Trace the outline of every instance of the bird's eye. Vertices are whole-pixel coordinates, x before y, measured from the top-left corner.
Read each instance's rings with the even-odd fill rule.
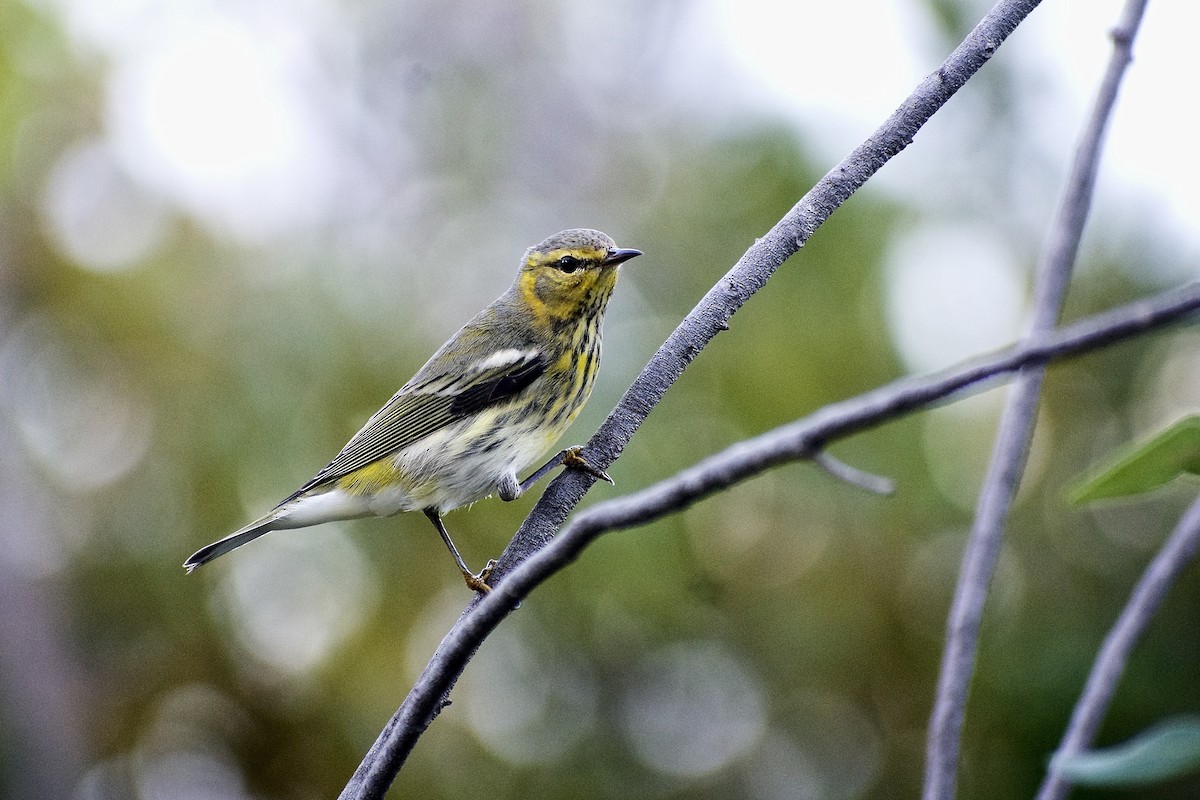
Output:
[[[574,256],[567,255],[560,258],[556,265],[559,270],[564,273],[572,273],[578,270],[582,265],[582,261]]]

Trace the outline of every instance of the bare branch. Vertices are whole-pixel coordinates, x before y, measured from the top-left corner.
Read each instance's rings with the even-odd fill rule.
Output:
[[[929,376],[901,380],[856,398],[827,407],[809,417],[736,444],[674,476],[631,495],[600,503],[579,514],[556,538],[512,571],[492,592],[466,611],[445,638],[397,715],[391,721],[380,738],[391,737],[382,756],[403,759],[423,732],[409,723],[408,716],[435,713],[474,652],[507,615],[540,584],[575,560],[587,545],[606,532],[642,525],[683,509],[708,496],[780,464],[808,458],[828,442],[868,429],[966,390],[984,388],[989,379],[1058,358],[1081,353],[1152,330],[1200,311],[1200,284],[1195,284],[1079,322],[1058,332],[957,369]]]
[[[1144,572],[1125,607],[1104,641],[1057,752],[1064,755],[1076,755],[1092,744],[1122,675],[1133,647],[1183,570],[1195,559],[1200,549],[1200,500],[1196,500],[1182,517],[1174,532]],[[1063,800],[1070,787],[1070,781],[1051,770],[1040,789],[1036,800]]]
[[[919,129],[991,58],[1004,40],[1041,0],[1000,0],[937,70],[927,77],[877,131],[820,180],[768,233],[756,241],[722,279],[707,293],[658,350],[587,445],[587,459],[600,469],[606,469],[620,454],[642,422],[695,357],[718,333],[729,328],[729,320],[767,281],[784,261],[799,250],[827,218],[879,169],[911,143]],[[501,576],[548,541],[595,480],[577,471],[567,471],[553,481],[505,551],[493,575]]]
[[[921,127],[988,61],[1011,32],[1039,4],[1040,0],[1000,0],[938,69],[924,80],[891,117],[867,140],[825,176],[763,237],[755,242],[729,272],[704,297],[663,344],[588,444],[587,461],[603,471],[616,459],[651,410],[701,350],[721,331],[728,329],[730,318],[854,191],[911,142]],[[414,743],[440,710],[453,681],[441,686],[434,696],[424,674],[371,748],[340,796],[344,799],[382,798]],[[567,471],[552,482],[500,558],[491,576],[502,584],[505,574],[546,545],[595,479],[577,471]],[[461,661],[456,676],[472,653],[459,651],[453,658]],[[470,605],[458,624],[465,625],[475,618]]]
[[[927,739],[924,800],[951,800],[955,796],[963,727],[971,677],[973,673],[984,603],[999,557],[1008,513],[1024,472],[1038,409],[1044,370],[1038,367],[1022,371],[1008,397],[991,459],[977,505],[975,519],[969,536],[947,624],[947,637]],[[1120,83],[1131,57],[1131,47],[1145,7],[1145,0],[1131,0],[1126,5],[1109,64],[1070,171],[1065,193],[1037,271],[1032,325],[1032,336],[1053,329],[1059,316],[1091,204],[1105,131],[1115,104]]]
[[[584,547],[604,533],[649,522],[685,508],[703,498],[778,465],[811,457],[827,444],[931,405],[967,390],[986,388],[995,377],[1052,360],[1083,353],[1154,330],[1200,311],[1200,287],[1197,283],[1082,320],[1058,331],[987,358],[977,359],[961,367],[928,376],[902,379],[861,396],[826,407],[807,418],[734,445],[680,473],[631,495],[600,503],[581,513],[554,539],[512,571],[490,594],[471,606],[448,633],[400,709],[381,734],[368,758],[374,770],[393,769],[396,773],[428,723],[417,723],[434,717],[471,656],[494,629],[535,587],[576,559]],[[386,785],[376,794],[346,794],[370,790],[364,783],[351,783],[341,797],[381,797]]]

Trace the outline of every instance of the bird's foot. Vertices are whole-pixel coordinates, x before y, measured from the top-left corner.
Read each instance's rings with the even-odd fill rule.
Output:
[[[611,484],[615,484],[612,478],[605,472],[593,466],[581,455],[582,447],[574,446],[564,450],[562,454],[562,463],[564,467],[581,471],[599,480],[603,480]]]
[[[464,570],[462,574],[468,588],[480,594],[487,594],[491,592],[491,588],[487,582],[490,575],[496,565],[495,559],[488,561],[484,568],[478,574],[473,574],[468,570]]]

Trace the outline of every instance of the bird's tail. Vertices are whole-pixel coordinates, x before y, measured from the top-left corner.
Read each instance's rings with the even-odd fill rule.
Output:
[[[258,520],[220,540],[203,547],[188,558],[183,565],[189,574],[198,567],[277,528],[282,527],[278,515],[272,514]]]

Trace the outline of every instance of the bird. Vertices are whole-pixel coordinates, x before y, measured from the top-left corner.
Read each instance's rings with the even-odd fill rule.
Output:
[[[505,501],[515,500],[552,469],[563,465],[611,482],[607,474],[589,464],[577,446],[563,449],[522,481],[518,476],[552,447],[583,408],[592,391],[601,356],[602,321],[622,264],[642,254],[641,250],[617,247],[612,238],[596,229],[578,228],[557,232],[524,252],[514,284],[463,326],[363,426],[322,470],[262,517],[193,553],[183,564],[188,572],[271,531],[301,528],[332,521],[391,515],[419,509],[432,522],[471,590],[487,594],[494,560],[477,573],[468,568],[441,519],[445,513],[495,494]]]

